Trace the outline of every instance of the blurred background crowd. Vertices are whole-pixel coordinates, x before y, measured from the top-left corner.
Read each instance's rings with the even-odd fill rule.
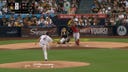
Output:
[[[81,14],[80,12],[78,13],[78,11],[81,7],[79,6],[82,4],[83,0],[22,0],[22,3],[30,3],[34,6],[27,15],[23,17],[22,14],[22,13],[17,14],[17,16],[15,16],[16,13],[11,10],[13,8],[9,7],[8,8],[8,3],[15,2],[15,0],[0,0],[0,26],[17,27],[37,26],[42,27],[56,27],[54,26],[58,24],[54,24],[53,20],[52,22],[52,18],[59,14],[77,14]],[[128,25],[128,0],[84,0],[84,2],[90,1],[91,2],[89,12],[91,13],[84,13],[87,14],[105,14],[108,16],[105,18],[99,18],[97,15],[92,17],[85,17],[83,16],[79,17],[75,16],[72,18],[68,20],[67,25],[70,25],[73,21],[78,22],[76,23],[80,26],[100,25],[110,26],[121,25]],[[33,14],[40,14],[40,16],[37,16]],[[87,7],[86,4],[84,6],[88,8],[88,5]],[[32,12],[32,15],[28,15],[31,14]],[[16,0],[19,1],[21,0]],[[84,7],[83,8],[84,10]],[[6,16],[7,15],[9,16]]]

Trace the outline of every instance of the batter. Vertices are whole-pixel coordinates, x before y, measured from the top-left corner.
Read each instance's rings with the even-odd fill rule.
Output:
[[[77,22],[73,22],[71,26],[71,28],[73,32],[73,36],[75,40],[75,44],[78,45],[79,45],[80,40],[79,42],[80,35],[79,30],[77,26]]]

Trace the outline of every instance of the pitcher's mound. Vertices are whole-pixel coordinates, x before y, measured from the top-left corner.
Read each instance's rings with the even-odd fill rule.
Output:
[[[48,61],[44,62],[40,61],[29,61],[27,62],[20,62],[10,63],[0,64],[0,68],[22,68],[31,69],[35,69],[44,68],[42,69],[49,68],[62,68],[75,67],[86,66],[91,65],[89,63],[77,62],[61,61]]]

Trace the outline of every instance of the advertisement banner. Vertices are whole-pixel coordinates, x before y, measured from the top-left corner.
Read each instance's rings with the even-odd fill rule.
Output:
[[[42,36],[40,35],[47,33],[45,32],[50,32],[50,35],[53,36],[57,36],[56,28],[40,28],[36,27],[34,28],[22,28],[22,32],[20,33],[22,33],[22,37],[37,37]]]
[[[59,13],[58,18],[62,19],[66,19],[73,18],[75,16],[79,18],[83,16],[84,17],[96,17],[96,16],[100,18],[106,18],[108,16],[105,14],[60,14]]]
[[[81,36],[107,36],[112,35],[113,32],[112,31],[111,27],[99,26],[88,26],[90,27],[86,27],[80,28],[80,32]]]
[[[0,27],[0,37],[21,37],[21,28],[19,27]]]
[[[116,32],[118,36],[124,36],[128,35],[128,26],[121,25],[116,27]]]

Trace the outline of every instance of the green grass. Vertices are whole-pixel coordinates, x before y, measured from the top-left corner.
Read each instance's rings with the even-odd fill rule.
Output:
[[[128,38],[92,38],[88,40],[90,41],[94,41],[105,42],[123,42],[127,43],[128,42]]]
[[[35,39],[32,39],[28,40],[10,40],[0,41],[0,45],[9,44],[22,43],[26,43],[33,42],[37,41]]]
[[[127,70],[128,64],[128,50],[111,49],[88,49],[84,50],[50,50],[48,51],[49,55],[49,59],[52,60],[57,60],[70,61],[87,62],[91,63],[91,65],[86,67],[67,68],[57,69],[0,69],[0,72],[128,72],[128,68]],[[8,63],[12,62],[27,61],[39,61],[43,60],[42,51],[40,50],[4,50],[0,51],[0,63]]]
[[[0,68],[0,72],[128,72],[128,50],[112,49],[88,49],[84,50],[49,50],[48,52],[49,56],[49,60],[55,60],[70,61],[87,62],[91,63],[91,65],[86,67],[79,67],[71,68],[53,69],[6,69]],[[0,50],[0,63],[21,62],[19,61],[39,61],[43,60],[42,51],[40,50]],[[105,42],[124,42],[128,43],[128,41],[127,39],[119,38],[81,38],[81,41],[94,41]],[[34,42],[37,40],[35,39],[27,40],[12,40],[0,41],[0,45],[6,44],[23,43],[30,42]],[[56,42],[59,39],[55,39]]]
[[[92,41],[105,42],[123,42],[128,43],[128,39],[122,38],[82,38],[79,40],[85,42]],[[21,43],[35,42],[38,40],[34,39],[28,39],[26,40],[12,40],[0,41],[0,45],[7,44]],[[60,39],[54,39],[54,41],[58,41]],[[73,41],[73,39],[70,40]]]

